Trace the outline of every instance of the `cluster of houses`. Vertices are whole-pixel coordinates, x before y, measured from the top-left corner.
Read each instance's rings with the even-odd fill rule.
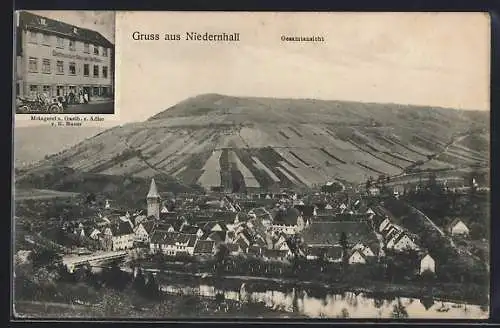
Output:
[[[94,241],[103,250],[113,251],[131,249],[135,247],[147,247],[151,253],[160,253],[172,256],[187,255],[191,256],[214,255],[223,246],[229,255],[235,256],[245,254],[272,260],[282,260],[289,259],[298,253],[309,260],[322,259],[329,262],[339,262],[347,258],[348,264],[363,264],[378,260],[385,255],[384,250],[402,251],[407,249],[420,250],[415,237],[390,220],[390,216],[379,206],[375,207],[376,212],[358,200],[325,198],[322,194],[319,199],[306,199],[306,205],[302,196],[282,194],[260,194],[244,199],[233,199],[226,195],[216,199],[207,199],[202,202],[196,203],[191,199],[182,206],[173,207],[164,205],[153,178],[147,196],[147,214],[140,211],[133,213],[112,213],[108,203],[98,221],[85,227],[82,223],[72,231],[79,237]],[[435,271],[435,260],[428,254],[423,254],[420,265],[420,271]],[[263,205],[262,200],[269,206],[254,206]],[[291,244],[298,240],[298,244]]]

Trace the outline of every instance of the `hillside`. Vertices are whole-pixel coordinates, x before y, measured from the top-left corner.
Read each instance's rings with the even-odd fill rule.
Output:
[[[37,125],[39,126],[16,127],[14,130],[14,150],[15,166],[18,168],[23,168],[43,159],[45,155],[57,153],[78,143],[104,130],[103,128],[97,127],[80,127],[77,129],[69,127],[63,127],[55,128],[49,125]]]
[[[205,187],[224,186],[230,189],[268,187],[307,187],[334,179],[349,183],[360,183],[370,176],[399,174],[410,167],[416,170],[465,168],[474,165],[486,166],[489,158],[489,113],[441,108],[304,99],[284,99],[233,97],[214,94],[206,94],[187,99],[143,122],[133,123],[107,130],[39,163],[39,167],[67,167],[90,174],[127,175],[142,178],[157,176],[173,177],[183,185],[199,184]]]

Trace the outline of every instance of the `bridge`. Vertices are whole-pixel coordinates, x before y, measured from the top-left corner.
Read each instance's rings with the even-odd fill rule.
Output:
[[[93,266],[97,265],[97,264],[102,262],[125,258],[129,253],[126,251],[116,251],[112,252],[100,252],[94,253],[89,255],[77,256],[72,255],[63,257],[62,262],[67,267],[69,272],[72,273],[76,267],[86,264]]]

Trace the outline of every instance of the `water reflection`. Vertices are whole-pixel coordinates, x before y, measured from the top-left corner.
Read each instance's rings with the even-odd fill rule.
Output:
[[[489,309],[483,306],[436,301],[429,297],[419,299],[399,297],[390,300],[366,295],[362,293],[347,292],[342,294],[337,294],[309,289],[283,288],[281,290],[273,289],[265,291],[243,284],[239,288],[227,289],[223,290],[210,285],[203,284],[198,286],[162,285],[162,289],[170,293],[190,295],[197,295],[215,298],[217,293],[223,293],[225,299],[241,302],[261,303],[270,309],[278,311],[294,312],[314,318],[440,318],[453,318],[474,319],[487,318]]]

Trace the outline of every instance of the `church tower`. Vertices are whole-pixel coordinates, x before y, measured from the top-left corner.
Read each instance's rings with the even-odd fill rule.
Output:
[[[154,177],[151,182],[150,188],[149,191],[147,195],[147,215],[148,217],[153,216],[157,219],[161,218],[160,217],[160,198],[155,182]]]

